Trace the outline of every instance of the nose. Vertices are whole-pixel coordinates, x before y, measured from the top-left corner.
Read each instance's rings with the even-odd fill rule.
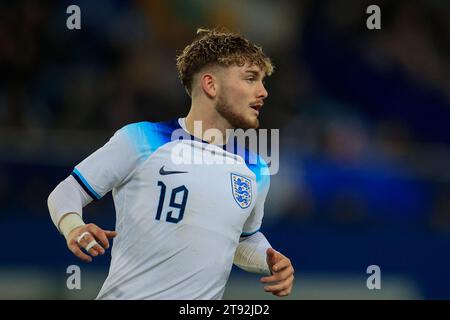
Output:
[[[261,81],[260,87],[259,85],[257,96],[258,94],[258,99],[264,99],[268,97],[268,93],[264,86],[264,85]]]

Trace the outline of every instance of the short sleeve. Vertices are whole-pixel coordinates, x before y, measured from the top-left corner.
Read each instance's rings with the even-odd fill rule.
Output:
[[[117,131],[106,144],[97,150],[86,158],[74,168],[72,175],[83,188],[94,200],[98,200],[114,188],[118,186],[130,176],[138,166],[150,153],[150,148],[146,146],[147,142],[142,137],[142,127],[137,124],[131,124]]]

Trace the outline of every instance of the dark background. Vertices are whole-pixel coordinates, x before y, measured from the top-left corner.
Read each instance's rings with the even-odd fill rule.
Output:
[[[50,191],[70,173],[74,165],[102,145],[120,126],[137,121],[160,121],[187,115],[190,103],[177,77],[174,58],[192,39],[198,27],[225,26],[244,35],[261,46],[272,59],[277,71],[266,82],[269,95],[261,115],[261,127],[280,129],[280,171],[272,177],[263,230],[273,246],[291,258],[297,271],[293,299],[449,299],[450,292],[450,3],[444,0],[424,1],[361,1],[354,0],[284,1],[251,0],[247,1],[164,0],[146,1],[2,1],[0,7],[0,237],[3,248],[0,260],[0,299],[62,299],[93,298],[106,275],[109,259],[106,255],[87,265],[73,257],[50,220],[46,202]],[[271,298],[263,292],[256,276],[234,270],[226,298]],[[110,228],[114,227],[114,207],[110,195],[84,209],[85,220]],[[66,267],[74,263],[82,268],[82,290],[69,291],[66,287]],[[81,8],[81,31],[66,28],[67,7],[75,3]],[[368,30],[366,7],[376,3],[381,9],[381,30]],[[377,264],[381,270],[382,290],[368,290],[366,268]]]

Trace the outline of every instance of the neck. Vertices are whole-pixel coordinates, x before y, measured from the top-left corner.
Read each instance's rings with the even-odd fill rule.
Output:
[[[226,144],[228,139],[226,132],[227,129],[233,129],[230,123],[218,113],[212,105],[207,105],[195,103],[193,101],[189,112],[185,120],[186,130],[192,135],[198,138],[213,144]],[[215,140],[211,138],[211,134],[205,134],[205,132],[210,129],[216,129],[221,133],[222,137],[222,141],[212,141]],[[194,122],[201,121],[201,127],[199,124]]]

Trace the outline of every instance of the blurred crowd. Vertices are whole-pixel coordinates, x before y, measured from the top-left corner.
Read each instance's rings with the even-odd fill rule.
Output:
[[[258,44],[272,57],[277,71],[267,82],[269,97],[262,113],[262,125],[266,128],[281,128],[281,172],[273,178],[267,219],[285,217],[307,223],[376,224],[380,221],[388,221],[396,225],[418,224],[450,232],[450,4],[446,1],[376,1],[381,9],[381,30],[367,30],[366,25],[368,2],[355,0],[337,1],[200,0],[194,1],[173,0],[47,1],[24,0],[0,3],[0,153],[3,163],[0,173],[0,201],[9,191],[8,178],[13,170],[22,170],[5,157],[11,149],[11,139],[53,163],[58,156],[48,152],[45,140],[40,149],[24,140],[27,132],[40,132],[52,137],[63,131],[78,132],[102,132],[105,138],[127,123],[146,120],[159,121],[188,114],[189,101],[177,77],[174,58],[193,38],[196,28],[221,25],[242,33]],[[81,30],[68,30],[66,7],[75,3],[81,8]],[[29,203],[36,201],[55,186],[41,186],[46,177],[29,184]],[[60,144],[71,143],[63,139]]]

